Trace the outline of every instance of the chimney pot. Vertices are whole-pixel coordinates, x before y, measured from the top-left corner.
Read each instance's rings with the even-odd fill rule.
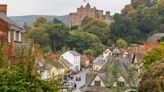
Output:
[[[3,14],[7,15],[7,4],[0,4],[0,12],[5,13]]]

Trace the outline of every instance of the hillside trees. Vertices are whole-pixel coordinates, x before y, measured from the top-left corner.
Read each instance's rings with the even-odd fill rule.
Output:
[[[68,34],[68,27],[67,27],[62,23],[59,21],[55,20],[55,21],[52,22],[54,23],[49,23],[46,25],[47,31],[48,35],[49,33],[50,45],[51,47],[53,52],[58,51],[56,50],[60,50],[67,44],[65,44]]]
[[[74,30],[76,31],[71,31],[69,36],[68,39],[67,43],[70,48],[76,48],[77,51],[81,53],[85,50],[89,50],[88,49],[92,50],[94,54],[98,55],[102,53],[101,52],[105,49],[105,47],[101,42],[99,38],[95,35],[87,32],[82,32],[78,30]]]
[[[159,61],[164,58],[164,52],[163,54],[164,50],[164,42],[161,42],[159,46],[153,49],[149,52],[148,53],[144,58],[143,62],[144,60],[144,65],[146,69],[152,64],[155,62]]]
[[[128,45],[128,43],[124,40],[120,38],[121,39],[116,40],[116,46],[120,48],[126,48]]]
[[[34,27],[30,29],[28,33],[27,37],[33,40],[35,43],[40,45],[43,50],[44,48],[45,53],[46,51],[45,47],[48,47],[49,41],[50,43],[49,36],[49,35],[44,27]]]
[[[163,11],[163,0],[158,0],[158,2],[155,1],[157,0],[153,0],[153,2],[150,1],[152,0],[131,0],[131,5],[126,5],[124,9],[122,10],[122,14],[115,14],[114,17],[115,22],[112,24],[111,31],[111,36],[110,36],[112,41],[114,42],[119,38],[121,38],[125,40],[129,43],[132,43],[137,42],[142,43],[146,41],[148,37],[154,33],[160,32],[164,32],[163,30],[164,26],[163,27],[164,21],[164,16],[162,15]],[[148,4],[152,4],[153,5],[148,5]],[[144,2],[141,2],[142,1]]]
[[[163,54],[164,50],[164,42],[161,42],[160,45],[153,49],[149,52],[148,53],[144,58],[144,67],[142,68],[143,70],[141,77],[141,80],[139,84],[139,89],[140,91],[153,92],[163,92],[164,86],[163,87],[164,83],[163,79],[164,77],[164,52]]]
[[[90,18],[85,19],[80,30],[69,31],[69,28],[59,20],[55,19],[52,21],[47,21],[43,18],[38,18],[31,29],[30,30],[27,35],[27,37],[32,39],[35,43],[39,44],[45,52],[49,51],[50,50],[46,48],[50,48],[53,52],[57,51],[62,50],[63,47],[68,47],[71,49],[76,48],[79,52],[83,53],[84,50],[92,50],[95,55],[97,55],[101,53],[105,48],[106,47],[102,44],[102,40],[105,44],[109,38],[109,34],[110,30],[108,25],[105,23],[99,20],[97,20]]]
[[[43,17],[39,17],[33,25],[27,34],[27,37],[33,40],[35,43],[40,45],[44,51],[45,52],[47,52],[51,50],[52,51],[56,51],[61,49],[65,44],[65,38],[63,37],[66,37],[68,32],[68,28],[60,21],[56,19],[55,19],[52,21],[48,21],[44,18]]]
[[[121,38],[125,40],[129,43],[133,43],[134,41],[138,41],[139,39],[140,31],[136,28],[135,24],[136,26],[136,23],[132,18],[124,16],[119,14],[116,14],[114,15],[115,23],[112,24],[111,31],[111,37],[110,35],[111,41],[112,39],[114,43],[117,39]]]
[[[104,45],[108,45],[107,44],[110,34],[110,28],[107,23],[106,23],[103,21],[96,19],[86,17],[83,21],[80,28],[81,28],[82,31],[87,32],[94,34],[98,37],[99,37],[99,38]]]
[[[159,61],[154,63],[155,64],[150,65],[150,67],[146,70],[142,76],[141,82],[140,83],[139,88],[141,92],[163,92],[164,88],[164,71],[163,73],[164,69],[164,59],[163,59]]]

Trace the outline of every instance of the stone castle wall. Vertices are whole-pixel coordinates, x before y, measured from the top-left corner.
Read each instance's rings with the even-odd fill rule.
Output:
[[[110,24],[112,20],[110,14],[109,10],[108,13],[107,11],[105,15],[103,15],[103,10],[99,10],[94,7],[92,9],[89,4],[89,2],[85,7],[81,6],[80,8],[77,8],[77,12],[75,13],[70,13],[69,16],[69,27],[75,26],[79,26],[78,27],[82,24],[81,23],[85,17],[87,17],[96,18],[104,21],[110,25]]]

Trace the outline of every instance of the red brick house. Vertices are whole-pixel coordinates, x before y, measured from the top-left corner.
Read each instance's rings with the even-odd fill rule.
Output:
[[[0,4],[0,50],[3,46],[5,42],[6,43],[7,42],[9,46],[8,51],[8,57],[11,58],[12,56],[12,51],[13,45],[18,43],[22,43],[22,36],[24,32],[25,32],[23,28],[19,26],[13,21],[9,18],[7,16],[7,5],[5,4]]]

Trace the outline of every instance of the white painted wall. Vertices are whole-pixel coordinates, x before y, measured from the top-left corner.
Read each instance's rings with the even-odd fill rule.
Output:
[[[62,58],[67,60],[69,63],[74,64],[74,56],[70,53],[68,51],[62,55],[61,56]]]
[[[64,68],[60,68],[62,69],[58,69],[60,75],[64,75]]]
[[[20,31],[18,34],[18,41],[21,42],[22,42],[22,33]]]
[[[8,42],[11,42],[11,31],[8,31]]]
[[[51,76],[49,71],[48,70],[44,70],[44,72],[42,72],[41,77],[42,80],[46,80],[50,78]]]
[[[62,55],[61,56],[62,58],[66,60],[74,66],[69,68],[73,70],[76,70],[77,67],[78,71],[80,71],[80,56],[76,56],[72,55],[73,54],[68,51]]]
[[[16,41],[17,36],[16,35],[16,31],[14,31],[14,41]]]

